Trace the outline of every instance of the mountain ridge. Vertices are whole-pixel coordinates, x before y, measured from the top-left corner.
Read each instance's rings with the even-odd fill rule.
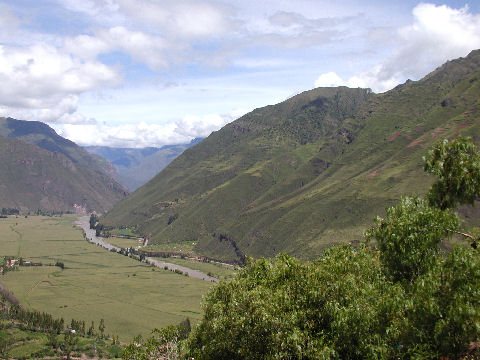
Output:
[[[58,135],[54,130],[44,123],[18,120],[11,118],[0,118],[0,145],[2,149],[2,171],[0,175],[0,186],[3,190],[0,194],[0,205],[4,207],[11,207],[25,210],[44,210],[56,212],[62,212],[79,210],[103,212],[112,207],[114,203],[126,195],[127,190],[116,182],[111,176],[114,169],[110,163],[99,157],[92,156],[73,142]]]
[[[152,243],[177,242],[194,242],[199,253],[212,256],[236,257],[233,244],[245,254],[253,256],[271,256],[281,251],[305,258],[316,257],[326,248],[335,244],[361,240],[363,230],[375,215],[383,213],[385,206],[391,205],[404,193],[425,193],[432,179],[423,173],[421,159],[428,148],[441,138],[469,134],[479,141],[480,51],[475,50],[466,57],[448,62],[418,81],[408,81],[385,93],[373,94],[366,89],[320,88],[307,91],[279,104],[257,109],[213,133],[199,145],[188,149],[152,180],[115,206],[102,220],[107,225],[131,225],[144,234],[152,234]],[[175,222],[167,222],[173,215]]]

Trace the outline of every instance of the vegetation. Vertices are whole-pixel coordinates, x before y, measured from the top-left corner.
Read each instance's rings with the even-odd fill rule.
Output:
[[[458,246],[446,253],[439,250],[440,241],[458,230],[458,219],[452,210],[429,205],[428,200],[417,197],[404,197],[394,206],[387,209],[385,218],[377,218],[374,225],[365,233],[367,240],[374,241],[378,248],[372,248],[362,244],[357,250],[351,245],[331,247],[320,259],[305,263],[283,253],[274,258],[252,261],[229,282],[223,282],[212,288],[205,298],[203,318],[184,343],[175,337],[160,336],[143,344],[130,345],[124,353],[124,359],[140,359],[161,358],[158,352],[173,342],[177,349],[169,358],[224,359],[420,359],[459,358],[473,351],[470,355],[480,356],[480,350],[476,344],[480,337],[480,253],[473,246]],[[465,150],[460,154],[450,149],[470,149],[464,160],[452,167],[452,174],[463,174],[465,169],[479,154],[469,139],[460,138],[443,144],[447,152],[441,167],[448,167],[453,157],[465,155]],[[441,192],[447,199],[457,198],[460,204],[469,199],[466,195],[470,190],[468,186],[461,189],[451,187],[453,194]],[[445,184],[434,183],[428,196],[438,198],[437,189],[446,189]],[[454,176],[439,178],[439,183],[457,181]],[[473,194],[476,198],[480,193],[478,188]]]
[[[276,105],[257,109],[212,134],[193,149],[187,150],[147,184],[120,202],[99,221],[108,226],[128,225],[134,227],[143,235],[152,234],[149,244],[195,244],[195,252],[214,258],[238,259],[238,252],[253,257],[272,256],[282,251],[306,260],[318,257],[325,249],[337,244],[362,241],[362,235],[372,218],[407,194],[422,196],[428,191],[431,177],[421,173],[421,157],[441,138],[450,139],[462,134],[472,136],[477,141],[480,131],[480,51],[474,51],[468,57],[449,62],[419,81],[410,81],[382,94],[373,94],[361,89],[330,88],[307,91]],[[463,208],[460,213],[472,219],[478,216],[478,211]],[[217,234],[222,234],[234,242],[222,240]]]
[[[0,310],[0,358],[26,359],[52,357],[56,358],[60,357],[70,359],[72,353],[77,356],[84,354],[91,356],[97,355],[101,357],[105,356],[109,358],[118,357],[122,349],[115,340],[110,342],[94,333],[85,334],[84,328],[85,322],[72,319],[70,326],[66,326],[63,318],[55,319],[49,314],[26,310],[15,304],[11,303],[4,296]]]
[[[170,271],[155,269],[144,263],[107,251],[84,240],[80,231],[71,227],[75,216],[50,217],[31,216],[3,219],[0,223],[0,259],[3,254],[17,254],[25,259],[43,263],[43,267],[19,267],[17,271],[9,272],[0,279],[1,284],[11,291],[26,309],[46,312],[57,318],[64,318],[66,324],[70,324],[72,318],[84,321],[87,333],[92,320],[95,324],[95,332],[99,333],[100,318],[104,319],[105,335],[118,335],[122,341],[128,341],[138,334],[148,335],[154,324],[159,327],[177,324],[187,316],[195,323],[200,320],[202,311],[200,305],[201,298],[213,284],[185,276],[180,276]],[[54,266],[57,262],[65,264],[63,270],[58,266]]]

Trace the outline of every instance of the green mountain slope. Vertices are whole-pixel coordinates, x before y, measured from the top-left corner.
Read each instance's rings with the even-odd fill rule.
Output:
[[[442,138],[462,134],[479,137],[480,51],[474,51],[468,57],[449,62],[418,82],[409,81],[384,94],[375,95],[364,89],[320,88],[305,92],[277,105],[255,110],[214,133],[198,145],[186,151],[152,180],[115,206],[102,220],[107,225],[136,225],[139,231],[152,235],[152,242],[197,242],[196,250],[207,255],[233,259],[241,252],[253,256],[270,256],[282,250],[304,258],[314,258],[330,245],[361,239],[363,230],[373,217],[403,194],[425,192],[431,180],[423,174],[421,158],[432,144]]]
[[[74,143],[59,136],[45,124],[0,118],[0,133],[7,134],[9,138],[0,135],[0,206],[28,210],[73,211],[76,204],[90,210],[102,212],[112,207],[115,203],[126,195],[126,189],[114,181],[108,174],[109,165],[104,159],[93,157]],[[35,141],[44,146],[36,146]]]

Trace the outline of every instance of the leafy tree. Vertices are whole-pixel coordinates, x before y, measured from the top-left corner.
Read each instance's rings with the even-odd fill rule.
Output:
[[[458,217],[451,211],[444,211],[430,206],[427,201],[418,197],[403,197],[397,205],[386,209],[385,219],[378,217],[374,220],[374,226],[365,232],[367,240],[376,239],[381,253],[380,257],[388,272],[396,282],[402,280],[410,282],[420,275],[426,272],[432,265],[439,250],[438,244],[453,231],[458,230]]]
[[[92,321],[91,325],[88,330],[87,333],[88,337],[89,335],[90,337],[95,335],[95,331],[94,322]]]
[[[101,338],[103,338],[104,337],[105,325],[103,317],[101,320],[100,318],[99,329],[98,327],[100,334]]]
[[[47,334],[47,344],[51,346],[54,350],[55,349],[58,347],[59,343],[59,341],[56,333],[55,332],[51,332]]]
[[[424,170],[439,177],[433,185],[427,196],[431,205],[438,207],[443,210],[449,208],[454,208],[459,204],[473,204],[475,200],[480,192],[480,156],[471,138],[459,137],[452,141],[444,140],[429,151],[428,156],[424,157]]]
[[[437,261],[427,273],[419,277],[412,288],[404,322],[401,326],[404,330],[400,342],[403,346],[402,358],[417,357],[421,354],[423,358],[438,358],[445,357],[457,359],[461,357],[472,342],[477,341],[480,337],[480,258],[478,252],[472,248],[457,247],[445,257],[437,257]]]
[[[72,351],[74,351],[75,348],[78,343],[79,339],[78,338],[73,332],[69,331],[67,331],[64,336],[64,340],[62,344],[62,348],[68,360],[69,358],[70,360],[70,355]]]
[[[178,327],[179,329],[179,339],[182,340],[186,339],[187,338],[191,331],[191,324],[189,318],[186,318],[185,320],[180,323]]]
[[[198,359],[295,359],[350,358],[385,358],[393,356],[395,340],[399,331],[393,318],[403,310],[404,288],[388,281],[383,274],[378,254],[365,248],[358,251],[349,246],[332,248],[323,258],[313,263],[304,264],[287,255],[280,255],[273,259],[261,259],[243,269],[230,283],[222,282],[211,290],[205,299],[203,320],[187,340],[188,355]]]
[[[122,359],[128,360],[149,359],[155,359],[176,360],[180,358],[178,346],[178,341],[180,333],[179,331],[179,327],[173,325],[162,329],[155,329],[152,331],[153,335],[143,342],[141,336],[137,336],[132,343],[125,348],[122,355]]]
[[[99,219],[97,215],[92,213],[89,220],[89,225],[90,229],[95,229],[95,227]]]

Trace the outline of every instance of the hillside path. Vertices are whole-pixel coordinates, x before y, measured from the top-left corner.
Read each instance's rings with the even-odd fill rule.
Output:
[[[146,257],[146,262],[150,264],[163,269],[166,267],[170,270],[174,271],[177,270],[181,271],[186,274],[190,277],[199,279],[210,282],[218,282],[220,281],[216,278],[208,275],[202,272],[182,266],[158,260],[154,258],[150,257]],[[81,228],[82,228],[85,233],[86,238],[91,242],[101,246],[108,250],[115,249],[117,252],[120,248],[112,245],[105,241],[103,237],[96,236],[96,233],[94,229],[90,229],[89,216],[79,216],[76,221],[75,224]]]

